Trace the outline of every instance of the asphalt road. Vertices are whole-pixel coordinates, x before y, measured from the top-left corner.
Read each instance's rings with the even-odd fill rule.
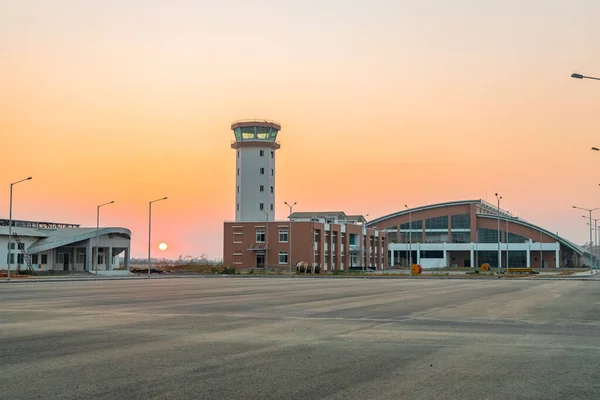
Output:
[[[8,399],[600,399],[600,281],[435,280],[186,278],[96,282],[0,284],[0,398]]]

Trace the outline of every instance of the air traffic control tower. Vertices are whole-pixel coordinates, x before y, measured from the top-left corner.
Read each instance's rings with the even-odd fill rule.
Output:
[[[273,121],[259,120],[242,120],[234,122],[231,126],[235,136],[235,140],[231,146],[236,152],[236,222],[274,221],[275,209],[275,151],[281,147],[277,141],[277,135],[281,127],[279,123]]]

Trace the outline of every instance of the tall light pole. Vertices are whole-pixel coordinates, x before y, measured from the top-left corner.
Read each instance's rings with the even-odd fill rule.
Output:
[[[593,248],[592,229],[592,212],[596,210],[600,209],[600,207],[592,209],[588,209],[575,206],[572,207],[575,209],[583,210],[589,212],[589,220],[590,230],[589,234],[590,250],[590,255],[591,253],[591,249]],[[591,268],[591,274],[593,274],[593,259],[592,257]]]
[[[149,202],[149,223],[148,244],[148,277],[152,276],[151,275],[151,230],[152,208],[152,204],[160,201],[167,200],[167,197],[166,197],[155,200]]]
[[[593,222],[594,220],[594,228],[593,226],[594,232],[594,242],[596,249],[597,247],[595,254],[597,264],[597,268],[600,268],[600,263],[599,265],[600,258],[598,252],[598,227],[597,223],[599,219],[592,219]],[[582,216],[584,219],[588,219],[588,217],[584,215]],[[588,223],[588,226],[589,224],[591,229],[593,227]],[[594,254],[593,250],[593,246],[592,249],[592,254]]]
[[[284,203],[289,207],[289,217],[288,215],[289,221],[289,274],[291,277],[292,273],[292,261],[293,263],[292,256],[292,221],[291,216],[293,212],[293,208],[297,203],[295,202],[291,205],[287,202]]]
[[[581,75],[583,74],[574,73],[570,76],[573,78],[580,79],[584,79],[600,80],[600,78],[593,77],[587,76]]]
[[[269,223],[268,216],[268,212],[263,209],[262,211],[264,212],[266,216],[265,235],[265,275],[269,274],[268,273],[268,221]]]
[[[498,237],[498,272],[500,272],[502,263],[501,262],[501,244],[500,223],[500,201],[502,198],[502,196],[499,196],[498,193],[494,193],[497,199],[498,206],[497,215],[498,229],[497,227]]]
[[[24,179],[14,182],[10,184],[10,195],[9,216],[9,220],[8,243],[8,261],[7,280],[10,280],[11,264],[11,258],[12,254],[11,249],[12,227],[12,198],[13,186],[19,183],[33,179],[30,177]]]
[[[412,222],[411,217],[412,211],[405,203],[405,207],[409,212],[409,258],[409,268],[413,267],[412,266],[412,250],[411,246],[412,242]]]
[[[96,239],[96,248],[98,248],[99,223],[100,215],[100,209],[101,207],[107,205],[115,203],[113,202],[115,201],[111,201],[97,206],[97,220]],[[97,256],[95,261],[93,256],[92,258],[92,264],[91,268],[95,266],[97,261]],[[97,275],[97,268],[93,268],[96,272]],[[111,256],[110,253],[109,256]],[[92,252],[93,254],[93,249]],[[90,267],[89,265],[88,268]]]

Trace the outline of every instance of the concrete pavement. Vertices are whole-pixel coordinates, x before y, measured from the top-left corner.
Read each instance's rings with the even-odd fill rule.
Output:
[[[186,278],[0,285],[0,399],[52,398],[77,399],[171,399],[178,398],[227,399],[508,399],[600,399],[600,321],[600,287],[597,281],[480,280],[340,279]]]

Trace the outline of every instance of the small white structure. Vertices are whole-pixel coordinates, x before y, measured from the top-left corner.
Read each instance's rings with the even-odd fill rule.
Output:
[[[9,249],[9,220],[0,219],[0,269],[6,270],[10,259],[11,271],[23,271],[29,269],[28,260],[33,271],[109,271],[119,266],[119,256],[124,252],[125,270],[129,269],[131,231],[124,228],[81,228],[77,225],[27,221],[12,221],[12,236]]]

